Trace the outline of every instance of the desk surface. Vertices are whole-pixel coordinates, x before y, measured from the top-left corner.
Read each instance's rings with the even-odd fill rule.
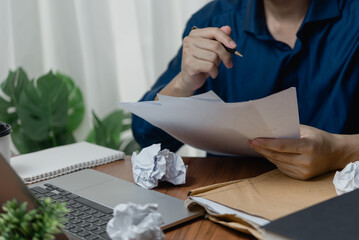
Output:
[[[184,162],[188,165],[186,184],[178,186],[173,185],[169,183],[160,183],[158,187],[153,190],[155,190],[183,200],[187,198],[188,191],[203,186],[244,178],[253,177],[268,171],[274,169],[274,165],[263,159],[255,158],[210,157],[202,158],[189,158],[183,157]],[[200,218],[176,227],[166,232],[165,233],[165,240],[174,239],[236,239],[255,239],[248,235],[235,231],[212,222],[203,218]],[[130,156],[126,156],[124,160],[114,162],[109,164],[96,167],[95,170],[132,182],[133,182],[132,171],[132,166]]]

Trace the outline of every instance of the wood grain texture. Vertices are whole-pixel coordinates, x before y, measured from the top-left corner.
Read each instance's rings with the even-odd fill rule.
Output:
[[[185,200],[189,191],[196,188],[213,184],[235,180],[244,178],[253,177],[273,169],[276,167],[264,159],[260,158],[245,158],[223,157],[214,157],[196,158],[182,157],[188,168],[186,180],[186,184],[178,186],[173,185],[169,183],[160,183],[158,187],[153,190],[155,190],[180,199]],[[184,239],[188,240],[215,239],[255,239],[255,238],[212,222],[206,219],[196,219],[176,227],[165,232],[165,240]],[[109,164],[96,167],[94,169],[122,179],[134,183],[132,173],[132,166],[130,156],[126,156],[124,160],[114,162]]]

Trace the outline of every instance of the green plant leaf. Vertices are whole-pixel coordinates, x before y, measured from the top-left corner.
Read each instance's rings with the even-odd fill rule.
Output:
[[[76,86],[71,78],[59,72],[58,71],[55,75],[59,78],[61,78],[66,84],[67,89],[69,93],[68,110],[67,126],[67,130],[70,134],[71,133],[76,129],[78,128],[82,121],[84,116],[85,107],[84,106],[84,100],[80,89]]]
[[[104,123],[98,118],[94,112],[93,113],[94,121],[95,129],[94,127],[95,135],[95,140],[97,144],[111,148],[117,149],[116,144],[116,143],[113,139],[109,134],[108,129]]]
[[[131,115],[128,113],[121,110],[115,110],[104,118],[102,122],[93,111],[94,123],[94,128],[89,134],[86,141],[94,143],[100,145],[118,150],[119,149],[127,154],[132,154],[132,152],[140,150],[140,147],[135,140],[131,137],[126,139],[122,139],[122,134],[127,131],[130,131],[131,125]]]
[[[15,112],[11,113],[8,113],[8,109],[9,109],[14,106],[9,102],[4,99],[0,96],[0,121],[1,121],[5,122],[11,125],[15,123],[17,119],[18,118],[16,113]]]
[[[21,121],[21,125],[24,130],[24,134],[30,139],[36,141],[44,141],[49,138],[53,141],[53,145],[56,146],[55,134],[66,131],[68,103],[68,98],[69,94],[65,82],[61,79],[57,77],[50,72],[46,75],[41,77],[36,81],[31,81],[26,87],[21,95],[18,107],[18,114]]]
[[[73,133],[65,132],[60,134],[55,135],[56,141],[58,144],[59,145],[63,145],[70,144],[76,142],[76,140],[72,134]]]
[[[34,141],[27,137],[24,132],[24,129],[22,128],[17,124],[15,124],[12,128],[11,138],[17,150],[21,153],[28,153],[40,150],[51,147],[53,145],[51,139],[49,138],[42,142]]]
[[[51,70],[48,74],[41,77],[36,81],[30,81],[22,68],[18,68],[15,72],[10,71],[5,81],[1,83],[1,88],[4,94],[0,98],[0,120],[10,124],[13,130],[11,135],[13,143],[20,153],[25,153],[35,151],[54,146],[66,144],[75,142],[72,132],[81,124],[84,114],[84,101],[80,90],[73,82],[71,78],[60,73],[52,74]]]
[[[20,98],[22,92],[29,82],[29,80],[24,70],[20,67],[14,72],[10,71],[5,81],[2,82],[0,86],[3,92],[7,97],[6,99],[0,96],[0,115],[1,119],[0,120],[12,125],[17,122],[18,118],[17,113],[17,108]]]
[[[64,215],[69,211],[64,204],[50,201],[52,199],[43,199],[44,204],[34,209],[27,211],[27,202],[20,204],[15,200],[8,201],[2,205],[4,212],[0,214],[0,231],[1,235],[0,239],[10,239],[15,240],[19,239],[23,240],[28,239],[55,239],[53,234],[59,233],[65,220]]]
[[[122,111],[116,110],[105,117],[102,122],[93,111],[94,123],[94,128],[87,137],[87,141],[95,143],[104,146],[115,149],[119,149],[120,143],[120,135],[122,132],[123,125],[122,123],[124,118],[126,118],[126,114]]]
[[[137,143],[133,137],[129,139],[127,140],[129,141],[124,141],[121,145],[119,150],[124,152],[127,155],[132,155],[133,152],[137,152],[138,153],[141,149],[141,148],[138,143]]]
[[[11,135],[12,141],[14,144],[17,150],[21,153],[28,153],[34,151],[40,150],[36,143],[30,139],[24,134],[24,130],[18,125],[16,125],[12,127],[12,131]]]
[[[7,79],[1,84],[1,88],[5,94],[11,98],[11,102],[15,107],[18,104],[21,94],[23,90],[29,82],[29,80],[26,74],[22,68],[20,66],[15,72],[9,71],[9,73]]]

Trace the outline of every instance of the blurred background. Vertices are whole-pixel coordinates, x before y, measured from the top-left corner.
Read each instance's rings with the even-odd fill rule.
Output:
[[[117,108],[117,101],[138,101],[141,97],[152,85],[164,70],[171,59],[177,52],[181,44],[183,31],[186,22],[193,13],[206,4],[210,0],[0,0],[0,82],[4,81],[8,75],[9,69],[13,71],[19,67],[23,67],[30,79],[37,78],[51,70],[60,72],[71,77],[75,83],[81,90],[84,98],[85,108],[84,120],[74,134],[77,141],[85,140],[87,132],[92,127],[92,110],[101,118]],[[186,147],[180,150],[180,155],[193,156],[203,156],[204,152]]]

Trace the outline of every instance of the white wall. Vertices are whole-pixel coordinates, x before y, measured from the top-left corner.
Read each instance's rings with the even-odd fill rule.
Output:
[[[186,22],[190,15],[210,0],[0,0],[0,81],[5,80],[9,69],[13,70],[19,66],[23,67],[31,78],[35,78],[51,70],[60,71],[72,77],[84,94],[86,105],[86,116],[82,125],[75,135],[78,140],[84,139],[91,126],[91,111],[93,110],[101,117],[116,109],[116,101],[137,101],[165,69],[168,63],[178,50],[181,43],[181,36]],[[204,155],[187,149],[182,155]]]

